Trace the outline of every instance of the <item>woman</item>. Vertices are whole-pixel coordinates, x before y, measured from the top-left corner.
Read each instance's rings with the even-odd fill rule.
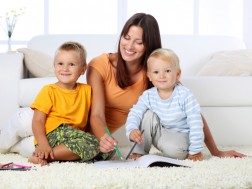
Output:
[[[147,66],[146,63],[148,57],[152,51],[162,46],[159,28],[157,21],[153,16],[143,13],[138,13],[129,18],[121,32],[118,47],[118,52],[116,53],[103,54],[93,59],[89,64],[87,72],[87,81],[92,87],[92,100],[90,122],[92,131],[100,141],[100,150],[105,153],[113,150],[117,142],[106,133],[105,126],[108,126],[112,133],[125,124],[126,119],[130,108],[136,103],[143,91],[152,86],[146,75]],[[212,155],[220,157],[244,157],[244,155],[235,151],[219,151],[214,141],[208,126],[203,116],[202,117],[204,125],[205,143]]]

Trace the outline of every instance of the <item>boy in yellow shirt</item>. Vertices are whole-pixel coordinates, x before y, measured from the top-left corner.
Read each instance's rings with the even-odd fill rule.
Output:
[[[34,110],[34,114],[32,122],[32,127],[35,139],[35,151],[28,161],[37,164],[46,165],[52,161],[74,161],[78,160],[82,162],[90,161],[94,159],[110,159],[114,153],[101,153],[99,149],[99,142],[97,138],[89,133],[85,132],[91,103],[91,87],[86,84],[77,83],[78,78],[85,73],[87,65],[86,62],[86,50],[82,45],[76,42],[66,42],[59,47],[55,54],[54,62],[55,74],[58,80],[58,82],[44,86],[30,107]]]

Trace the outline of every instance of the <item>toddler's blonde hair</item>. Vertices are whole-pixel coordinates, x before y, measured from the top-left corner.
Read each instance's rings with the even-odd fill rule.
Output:
[[[150,54],[150,55],[147,61],[147,66],[149,63],[149,59],[152,57],[159,58],[165,61],[172,62],[170,63],[174,64],[178,72],[181,72],[180,64],[179,63],[179,59],[176,53],[170,49],[163,48],[159,48],[155,50]]]

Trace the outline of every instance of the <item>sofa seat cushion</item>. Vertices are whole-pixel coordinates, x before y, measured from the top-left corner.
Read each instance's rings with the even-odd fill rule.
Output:
[[[203,77],[197,76],[192,77],[185,77],[181,79],[182,84],[191,89],[194,94],[198,100],[201,106],[210,107],[247,107],[252,106],[252,88],[250,87],[252,82],[252,77],[240,77],[230,76],[222,77],[214,76],[216,77],[208,76],[210,77],[202,76]]]
[[[225,51],[221,51],[214,54],[212,56],[202,69],[198,72],[197,76],[251,76],[252,74],[252,50],[244,49],[243,50]]]

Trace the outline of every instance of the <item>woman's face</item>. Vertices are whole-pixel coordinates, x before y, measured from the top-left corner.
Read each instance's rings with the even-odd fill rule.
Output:
[[[142,41],[143,31],[141,27],[137,26],[131,26],[127,34],[126,35],[121,37],[120,42],[120,49],[122,57],[126,62],[140,63],[141,59],[142,61],[142,56],[143,56],[145,52],[145,48]]]

